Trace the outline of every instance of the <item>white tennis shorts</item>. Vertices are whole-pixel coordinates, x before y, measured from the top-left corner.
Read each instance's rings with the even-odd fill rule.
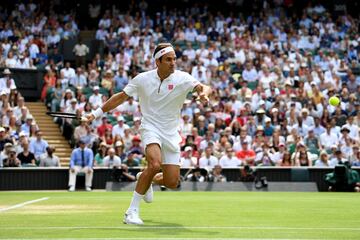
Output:
[[[156,143],[160,145],[162,156],[162,164],[177,165],[181,166],[180,161],[180,144],[181,138],[178,134],[176,135],[167,135],[165,136],[159,133],[158,131],[145,129],[140,130],[143,143],[145,148],[148,144]]]

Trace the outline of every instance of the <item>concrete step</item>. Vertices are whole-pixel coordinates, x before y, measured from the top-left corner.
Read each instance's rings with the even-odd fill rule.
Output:
[[[55,147],[57,152],[62,152],[71,153],[72,151],[71,147],[70,149],[69,146],[65,146],[60,144],[51,144],[51,146]]]
[[[56,152],[56,155],[59,157],[65,157],[70,158],[70,155],[72,155],[68,153]]]
[[[39,113],[33,114],[32,112],[32,114],[36,120],[37,121],[52,121],[53,123],[53,118],[48,116],[44,113]]]
[[[55,135],[46,135],[48,136],[44,136],[44,139],[48,140],[46,141],[53,140],[63,140],[64,139],[63,136]]]
[[[65,139],[57,139],[53,140],[48,140],[49,145],[50,143],[53,144],[60,144],[64,145],[68,144],[68,141]]]

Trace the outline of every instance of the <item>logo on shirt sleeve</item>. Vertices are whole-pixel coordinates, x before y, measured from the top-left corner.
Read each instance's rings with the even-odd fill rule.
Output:
[[[169,84],[168,86],[168,90],[172,90],[174,87],[174,85],[173,84]]]

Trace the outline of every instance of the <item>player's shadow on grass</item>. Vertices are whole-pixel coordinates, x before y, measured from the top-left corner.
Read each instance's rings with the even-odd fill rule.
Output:
[[[162,222],[149,220],[146,220],[147,225],[138,226],[134,226],[134,228],[128,228],[124,231],[134,232],[138,233],[140,231],[139,230],[143,233],[161,235],[173,236],[178,235],[182,235],[201,236],[216,235],[220,234],[219,232],[213,229],[200,228],[196,229],[192,228],[192,229],[177,223]]]

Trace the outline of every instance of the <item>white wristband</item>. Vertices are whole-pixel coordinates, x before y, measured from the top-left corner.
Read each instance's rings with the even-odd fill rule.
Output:
[[[91,113],[94,115],[95,119],[96,119],[102,116],[104,112],[103,111],[101,107],[98,108],[94,111]]]

